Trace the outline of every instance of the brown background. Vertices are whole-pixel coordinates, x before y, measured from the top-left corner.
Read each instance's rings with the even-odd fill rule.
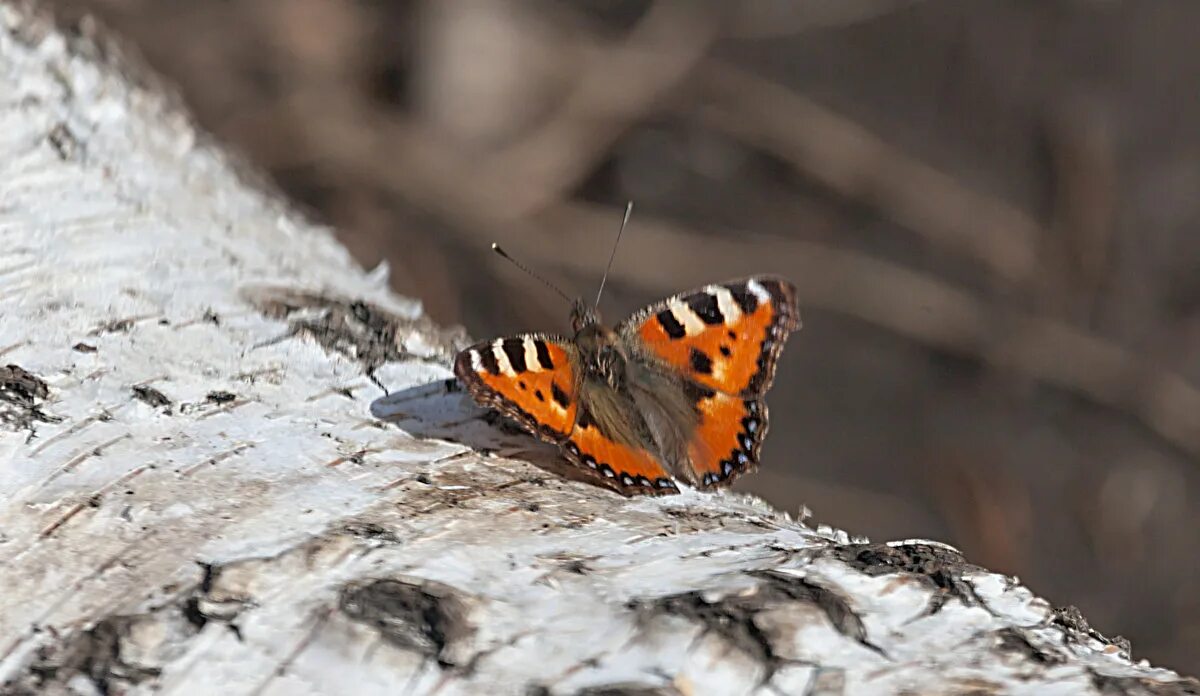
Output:
[[[1056,602],[1078,604],[1102,632],[1131,637],[1136,655],[1192,673],[1200,671],[1200,595],[1196,594],[1200,439],[1200,4],[1190,0],[746,0],[740,3],[457,0],[59,0],[54,7],[68,22],[90,12],[134,42],[149,63],[177,83],[202,125],[271,175],[286,192],[332,226],[365,265],[389,261],[398,291],[421,298],[438,321],[463,324],[477,337],[528,330],[565,331],[566,305],[486,251],[495,239],[570,292],[592,295],[627,198],[637,203],[602,308],[612,320],[669,293],[751,272],[779,272],[798,283],[805,324],[782,358],[763,470],[738,484],[791,511],[808,504],[816,520],[881,539],[930,536],[956,544],[976,562],[1013,574]]]

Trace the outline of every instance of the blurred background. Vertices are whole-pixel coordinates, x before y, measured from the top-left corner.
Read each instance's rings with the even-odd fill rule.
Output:
[[[957,545],[975,562],[1015,575],[1057,604],[1077,604],[1101,632],[1132,638],[1135,656],[1192,673],[1200,672],[1200,476],[1200,48],[1200,3],[1188,0],[756,0],[734,2],[612,0],[56,0],[51,8],[68,23],[90,14],[131,41],[151,65],[177,84],[202,126],[260,168],[314,217],[331,225],[366,267],[388,261],[397,291],[422,299],[432,316],[481,338],[527,330],[567,331],[567,306],[488,251],[493,239],[571,293],[593,294],[628,198],[637,202],[601,308],[611,322],[670,293],[753,272],[780,272],[797,282],[805,327],[791,339],[769,400],[774,418],[761,472],[738,483],[792,513],[807,504],[816,520],[881,540],[928,536]]]

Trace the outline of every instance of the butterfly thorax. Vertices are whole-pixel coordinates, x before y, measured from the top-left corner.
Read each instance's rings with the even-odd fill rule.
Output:
[[[621,389],[625,384],[627,358],[616,333],[601,324],[596,323],[585,326],[576,333],[574,342],[578,349],[581,365],[585,378],[602,382],[613,389]]]

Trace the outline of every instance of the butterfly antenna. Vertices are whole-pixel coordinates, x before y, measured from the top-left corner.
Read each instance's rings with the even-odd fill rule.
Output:
[[[629,201],[627,205],[621,225],[616,239],[598,291],[596,300],[594,306],[598,307],[604,288],[605,284],[615,256],[621,236],[630,218],[633,207],[633,202]]]
[[[573,300],[552,283],[528,268],[516,260],[501,248],[497,243],[492,243],[492,250],[510,262],[518,268],[542,283],[562,297],[570,304]]]

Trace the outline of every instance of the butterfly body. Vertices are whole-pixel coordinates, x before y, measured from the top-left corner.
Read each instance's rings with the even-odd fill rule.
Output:
[[[592,314],[577,332],[573,342],[578,350],[578,397],[582,408],[578,426],[588,427],[593,423],[598,431],[619,444],[649,452],[673,475],[695,484],[686,465],[686,445],[695,431],[699,417],[694,408],[695,398],[689,394],[688,381],[671,366],[643,349],[636,338],[625,337],[600,323],[599,317]]]
[[[677,493],[676,479],[704,489],[724,485],[757,466],[759,450],[767,429],[767,413],[762,398],[771,383],[777,358],[788,333],[800,326],[792,285],[772,277],[755,277],[686,292],[642,310],[614,328],[605,327],[595,310],[577,301],[572,310],[573,338],[531,334],[479,343],[458,354],[454,371],[478,402],[498,409],[536,436],[559,445],[567,459],[596,482],[628,495]]]

